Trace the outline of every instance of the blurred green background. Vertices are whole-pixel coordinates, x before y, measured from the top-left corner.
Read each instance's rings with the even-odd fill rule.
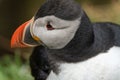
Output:
[[[0,80],[33,80],[32,75],[31,77],[30,72],[29,62],[28,60],[32,50],[32,48],[27,48],[21,49],[17,48],[13,49],[10,48],[10,39],[13,33],[18,26],[24,22],[32,18],[32,17],[36,12],[41,5],[45,0],[8,0],[0,0]],[[93,22],[100,21],[108,21],[113,22],[119,24],[120,24],[120,0],[83,0],[75,0],[79,2],[90,18]]]

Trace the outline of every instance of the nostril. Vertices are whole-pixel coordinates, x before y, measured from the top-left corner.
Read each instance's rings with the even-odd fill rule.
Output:
[[[48,22],[46,26],[47,30],[54,30],[53,26],[49,23],[51,22]]]

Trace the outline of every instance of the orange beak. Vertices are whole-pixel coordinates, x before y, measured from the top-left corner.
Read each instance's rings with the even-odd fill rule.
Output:
[[[12,49],[14,47],[26,47],[26,45],[22,42],[23,34],[24,30],[26,26],[30,21],[28,21],[26,22],[17,28],[17,29],[14,33],[11,40],[11,45]]]
[[[34,46],[38,45],[38,41],[37,43],[36,38],[38,40],[35,36],[31,35],[30,28],[31,24],[33,21],[33,19],[30,20],[24,23],[16,29],[16,30],[13,35],[11,39],[11,46],[12,48],[17,47],[27,47]]]

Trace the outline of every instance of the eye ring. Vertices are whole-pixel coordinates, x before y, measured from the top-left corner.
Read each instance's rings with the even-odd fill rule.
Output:
[[[50,23],[49,21],[46,26],[47,30],[54,30],[56,28],[53,28],[53,27]]]

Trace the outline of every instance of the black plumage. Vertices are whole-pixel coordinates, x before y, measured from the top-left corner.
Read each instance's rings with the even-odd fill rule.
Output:
[[[85,12],[81,8],[79,5],[72,0],[47,0],[41,7],[38,11],[35,16],[35,20],[41,17],[44,17],[49,15],[53,15],[59,18],[67,20],[73,20],[79,17],[81,17],[81,22],[77,31],[74,37],[64,48],[60,49],[49,49],[42,46],[39,46],[35,48],[30,59],[30,63],[32,72],[32,74],[35,78],[35,80],[46,80],[46,79],[50,72],[52,70],[57,73],[58,73],[57,68],[58,68],[56,64],[58,62],[65,62],[69,63],[74,62],[81,62],[89,59],[100,54],[100,53],[107,52],[111,47],[116,46],[120,47],[120,26],[116,24],[109,22],[100,22],[92,23],[89,19]],[[52,67],[51,65],[52,63]]]
[[[35,49],[33,51],[31,56],[30,57],[30,61],[31,73],[34,78],[36,79],[34,80],[46,80],[46,79],[49,74],[51,69],[50,68],[50,67],[47,54],[43,46],[37,46],[39,47],[35,47]]]

